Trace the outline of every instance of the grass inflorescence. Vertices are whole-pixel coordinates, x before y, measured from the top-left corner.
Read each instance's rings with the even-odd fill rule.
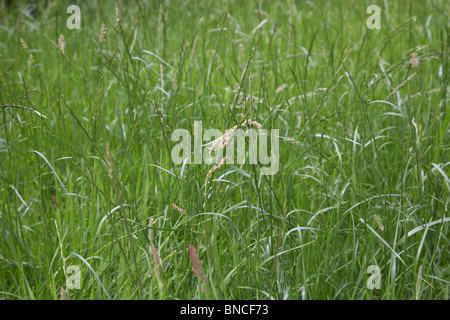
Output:
[[[67,29],[67,3],[56,1],[17,2],[11,5],[0,3],[0,299],[449,299],[450,114],[448,110],[449,30],[449,1],[381,1],[381,29],[370,29],[366,26],[368,1],[286,1],[80,1],[81,29]],[[172,163],[172,132],[180,127],[194,134],[194,121],[202,121],[203,127],[224,130],[244,126],[280,130],[279,173],[262,176],[260,164],[227,164],[224,157],[219,164]],[[370,288],[369,266],[378,266],[381,275],[379,288]],[[73,265],[80,267],[80,288],[71,287]]]

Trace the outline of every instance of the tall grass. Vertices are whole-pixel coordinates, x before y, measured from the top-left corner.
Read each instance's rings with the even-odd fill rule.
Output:
[[[449,255],[449,203],[450,183],[448,89],[449,51],[449,3],[445,1],[377,1],[381,9],[381,30],[371,30],[366,27],[368,1],[288,1],[260,1],[111,1],[75,2],[81,9],[81,30],[70,30],[65,26],[68,16],[64,2],[36,1],[35,7],[22,1],[7,8],[5,1],[0,3],[0,297],[6,299],[277,299],[448,299],[450,278]],[[262,176],[260,165],[224,165],[212,174],[207,187],[204,182],[213,165],[173,164],[171,132],[179,127],[194,132],[194,121],[203,121],[203,128],[230,129],[246,120],[258,121],[264,129],[280,129],[280,171],[274,176]],[[74,265],[81,267],[81,288],[68,288],[69,266]],[[377,265],[381,272],[381,288],[368,289],[370,265]]]

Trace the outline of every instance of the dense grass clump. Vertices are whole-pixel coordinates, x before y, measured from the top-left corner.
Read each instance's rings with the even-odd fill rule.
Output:
[[[0,298],[11,299],[449,299],[450,114],[447,109],[449,70],[449,1],[205,1],[73,1],[81,10],[81,29],[67,29],[67,3],[62,1],[0,2]],[[194,134],[194,121],[202,121],[203,129],[216,128],[222,132],[248,120],[262,125],[263,130],[279,129],[279,172],[274,175],[261,175],[262,164],[226,164],[213,171],[214,164],[174,164],[171,157],[173,130],[185,129]],[[381,8],[381,29],[368,29],[366,8],[374,2]],[[380,288],[367,287],[372,280],[368,267],[379,266]],[[81,268],[80,289],[71,287],[74,267]]]

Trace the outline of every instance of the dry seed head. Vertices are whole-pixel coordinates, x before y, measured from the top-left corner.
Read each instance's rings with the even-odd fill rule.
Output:
[[[65,38],[63,34],[61,34],[58,39],[58,46],[62,53],[65,54],[66,52],[66,45]]]
[[[293,144],[301,144],[301,143],[297,141],[294,137],[289,138],[287,137],[280,137],[283,141],[290,142]]]
[[[215,171],[221,168],[225,163],[227,157],[225,156],[218,164],[217,166],[211,168],[209,171],[205,180],[206,185],[209,179]]]
[[[67,293],[63,287],[61,286],[60,294],[61,296],[61,300],[68,300]]]
[[[150,227],[148,231],[148,236],[151,244],[152,242],[153,244],[154,236],[154,229],[152,229],[153,226],[155,221],[154,218],[150,218],[149,223],[149,227]]]
[[[152,242],[151,246],[152,246],[151,252],[152,251],[154,266],[154,270],[155,274],[160,290],[162,291],[164,287],[162,279],[161,266],[160,258],[157,250],[154,244]]]
[[[23,39],[22,37],[20,40],[20,41],[23,48],[28,54],[29,50],[29,49],[27,45]]]
[[[284,83],[285,84],[283,84],[276,89],[275,93],[278,94],[284,90],[288,87],[288,85]]]
[[[417,54],[418,53],[414,52],[413,51],[411,59],[411,63],[414,68],[417,68],[419,64],[419,60],[417,56]]]
[[[202,269],[202,265],[198,255],[194,247],[190,244],[189,245],[189,253],[192,264],[192,269],[195,277],[197,277],[201,280],[203,284],[206,284],[206,276]],[[203,286],[202,289],[204,291]]]
[[[252,120],[244,120],[241,125],[236,125],[229,130],[225,130],[225,134],[213,142],[209,148],[210,154],[215,150],[225,147],[229,142],[234,135],[236,130],[240,127],[248,126],[255,126],[259,129],[263,126],[259,122]],[[205,179],[205,185],[207,188],[208,181],[214,172],[219,169],[223,166],[225,162],[227,157],[225,156],[219,163],[218,165],[210,169]],[[206,197],[206,190],[204,194]]]
[[[217,166],[211,168],[208,173],[205,179],[205,189],[204,196],[208,195],[206,191],[208,187],[208,182],[209,180],[212,176],[214,172],[222,167],[225,163],[227,157],[225,156],[219,163]]]
[[[209,148],[210,153],[211,152],[215,149],[218,148],[224,148],[233,136],[235,132],[239,127],[243,127],[247,125],[256,126],[259,130],[262,126],[259,122],[252,120],[246,120],[240,125],[235,125],[233,128],[225,130],[225,131],[224,135],[220,138],[214,141]]]

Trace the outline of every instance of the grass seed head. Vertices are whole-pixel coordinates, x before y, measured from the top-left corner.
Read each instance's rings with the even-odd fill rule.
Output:
[[[201,261],[197,253],[195,248],[190,244],[189,245],[189,253],[192,264],[192,270],[194,274],[194,276],[200,279],[205,286],[206,283],[206,276],[202,269],[202,266]],[[204,291],[203,287],[202,286],[202,291]]]
[[[173,203],[171,204],[173,205],[171,205],[174,209],[178,211],[182,214],[186,216],[187,216],[186,212],[182,209],[178,207],[178,206]]]
[[[419,64],[419,59],[416,52],[413,52],[411,58],[411,63],[413,67],[413,68],[417,68]]]
[[[104,23],[101,24],[99,39],[99,42],[105,42],[106,40],[106,31],[107,29]]]
[[[66,45],[65,38],[63,34],[61,34],[58,39],[58,46],[61,52],[64,54],[66,53]]]

